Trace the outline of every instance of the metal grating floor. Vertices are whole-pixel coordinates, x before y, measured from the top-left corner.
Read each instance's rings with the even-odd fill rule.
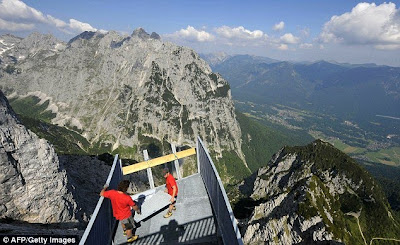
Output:
[[[136,231],[136,235],[139,235],[139,239],[131,244],[205,244],[218,244],[218,240],[215,222],[213,214],[206,190],[200,175],[196,174],[177,181],[179,191],[176,206],[177,209],[170,218],[165,219],[163,216],[166,212],[166,208],[159,212],[140,222],[140,226]],[[119,223],[114,239],[115,244],[126,244],[126,238],[122,234],[122,229]],[[165,186],[157,187],[155,191],[163,191]],[[156,202],[156,199],[149,198],[148,201]]]

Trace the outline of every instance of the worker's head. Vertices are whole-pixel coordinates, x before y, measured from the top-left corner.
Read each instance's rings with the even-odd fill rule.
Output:
[[[121,181],[118,185],[117,190],[123,192],[127,192],[127,191],[129,187],[130,183],[128,180],[125,180]]]
[[[169,173],[169,169],[168,168],[164,168],[162,171],[164,177],[166,178],[167,177]]]

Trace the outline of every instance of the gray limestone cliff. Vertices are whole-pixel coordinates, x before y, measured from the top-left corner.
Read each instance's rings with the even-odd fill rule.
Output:
[[[54,151],[53,147],[45,140],[41,139],[22,125],[17,118],[14,112],[10,107],[7,100],[0,90],[0,203],[0,218],[5,219],[19,220],[36,223],[50,223],[77,222],[74,215],[76,207],[76,203],[71,193],[67,188],[67,178],[65,170],[60,166],[58,158]]]
[[[33,97],[38,100],[38,105],[46,105],[44,111],[52,116],[48,117],[52,123],[72,129],[84,136],[94,147],[101,147],[124,154],[128,157],[137,157],[141,155],[140,145],[151,139],[183,146],[195,146],[195,136],[201,136],[218,158],[222,157],[224,151],[235,153],[242,164],[246,164],[241,148],[241,130],[237,121],[229,85],[219,74],[213,73],[208,65],[193,50],[170,43],[161,41],[157,33],[147,34],[141,27],[130,35],[121,35],[112,31],[105,34],[92,32],[85,32],[65,43],[45,35],[34,34],[16,43],[12,47],[3,53],[2,57],[14,57],[14,72],[8,72],[0,71],[0,85],[9,99],[18,100],[28,99]]]

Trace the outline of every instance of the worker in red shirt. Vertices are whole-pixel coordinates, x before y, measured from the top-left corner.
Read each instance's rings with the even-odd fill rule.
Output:
[[[172,210],[176,210],[176,209],[175,205],[178,192],[178,187],[176,183],[175,179],[170,173],[168,168],[164,168],[163,170],[163,174],[166,180],[166,187],[165,192],[171,195],[170,203],[168,211],[164,216],[164,218],[169,218],[172,214]]]
[[[126,193],[129,187],[130,183],[128,180],[122,180],[118,185],[117,190],[111,190],[105,191],[108,187],[106,184],[103,189],[100,193],[100,195],[111,200],[113,215],[116,219],[120,221],[122,227],[125,235],[127,235],[127,242],[129,243],[134,241],[138,239],[137,235],[132,234],[132,231],[135,226],[135,222],[134,222],[132,213],[132,209],[136,211],[140,215],[140,210],[136,204],[128,194]]]

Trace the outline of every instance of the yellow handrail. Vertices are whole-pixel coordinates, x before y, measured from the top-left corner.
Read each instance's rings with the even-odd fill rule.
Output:
[[[125,175],[145,169],[159,165],[168,162],[173,161],[173,160],[182,158],[196,154],[196,148],[191,148],[186,150],[160,157],[138,163],[124,167],[122,168],[123,172],[123,175]]]

